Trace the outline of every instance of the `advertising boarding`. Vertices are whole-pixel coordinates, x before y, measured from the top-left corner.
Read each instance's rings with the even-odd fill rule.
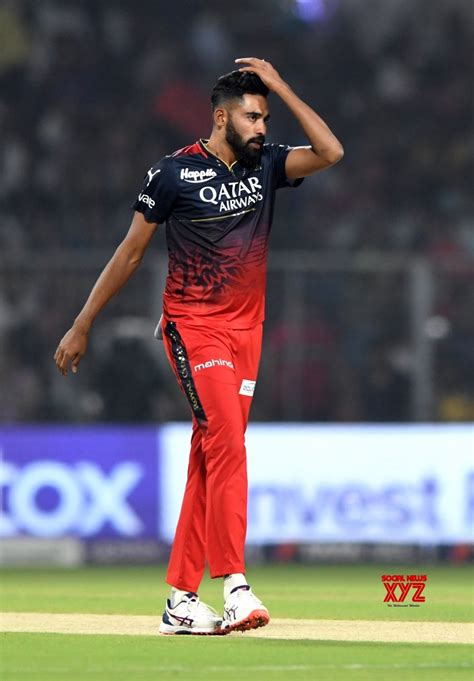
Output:
[[[106,427],[33,427],[0,428],[0,477],[1,499],[0,537],[30,536],[50,538],[75,537],[84,539],[101,538],[135,538],[156,537],[159,533],[158,436],[156,428]]]
[[[246,437],[249,478],[248,544],[350,542],[436,545],[473,542],[474,494],[473,431],[470,425],[348,426],[284,424],[252,424]],[[0,537],[29,537],[50,538],[73,537],[83,540],[150,540],[172,543],[184,489],[191,433],[190,424],[171,424],[160,427],[10,427],[0,429],[0,488],[1,498]]]

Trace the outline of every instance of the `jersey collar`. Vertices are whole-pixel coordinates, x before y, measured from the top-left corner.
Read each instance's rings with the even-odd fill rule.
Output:
[[[208,140],[206,139],[200,138],[199,143],[205,153],[211,156],[221,163],[225,165],[228,170],[230,171],[238,164],[238,160],[235,161],[230,165],[221,158],[215,154],[208,148],[207,144]]]
[[[212,156],[218,163],[222,163],[230,172],[234,173],[234,168],[238,165],[242,168],[244,173],[248,172],[252,170],[257,171],[262,169],[262,165],[258,164],[252,169],[246,167],[239,164],[239,160],[234,161],[231,165],[227,164],[224,160],[215,154],[208,148],[207,144],[208,140],[207,139],[199,138],[198,142],[204,154]]]

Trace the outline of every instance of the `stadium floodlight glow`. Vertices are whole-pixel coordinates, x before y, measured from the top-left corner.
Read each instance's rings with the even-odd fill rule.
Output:
[[[437,315],[439,316],[433,316],[426,320],[425,327],[425,332],[428,337],[432,340],[440,340],[446,337],[450,333],[451,327],[449,320],[447,318]]]
[[[311,23],[325,20],[332,14],[335,8],[335,4],[333,0],[295,0],[293,12],[302,20],[306,22]]]

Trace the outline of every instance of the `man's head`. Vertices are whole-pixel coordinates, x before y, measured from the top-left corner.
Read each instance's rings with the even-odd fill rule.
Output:
[[[252,167],[259,163],[266,132],[266,124],[269,119],[267,102],[268,88],[257,75],[249,72],[241,72],[237,70],[220,77],[213,89],[211,98],[214,120],[214,126],[225,139],[234,152],[236,157],[245,165]]]

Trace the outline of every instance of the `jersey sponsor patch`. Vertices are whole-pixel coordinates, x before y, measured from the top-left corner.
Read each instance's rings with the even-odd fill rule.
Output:
[[[207,185],[201,188],[199,192],[199,196],[202,202],[219,206],[219,212],[226,212],[240,209],[244,209],[264,199],[263,188],[257,177],[249,177],[247,181],[242,180],[233,182],[221,183],[220,186],[211,185]]]
[[[155,206],[155,201],[149,196],[145,194],[141,193],[138,198],[138,201],[144,203],[148,205],[152,208]]]
[[[247,379],[243,379],[242,382],[239,392],[240,395],[251,396],[255,395],[254,394],[255,386],[256,385],[256,381],[249,380]]]
[[[214,170],[210,168],[199,170],[191,170],[187,167],[180,170],[180,179],[192,183],[202,183],[217,176],[217,174]]]

